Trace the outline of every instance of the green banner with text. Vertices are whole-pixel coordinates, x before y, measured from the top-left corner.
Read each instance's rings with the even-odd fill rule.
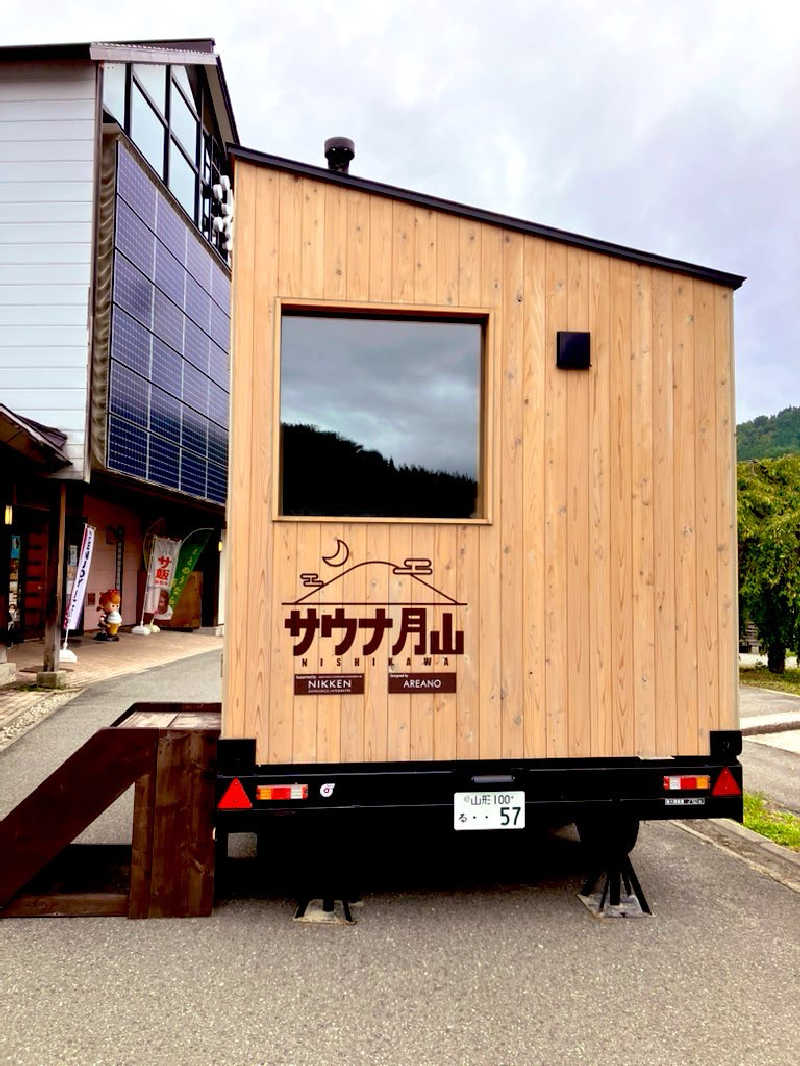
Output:
[[[177,604],[189,578],[195,567],[198,560],[208,541],[211,530],[192,536],[191,541],[185,540],[181,546],[169,597],[169,605],[174,608]]]

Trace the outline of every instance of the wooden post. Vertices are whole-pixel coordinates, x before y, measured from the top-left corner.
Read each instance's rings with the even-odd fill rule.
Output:
[[[48,547],[46,581],[46,604],[43,671],[47,673],[55,673],[58,669],[62,626],[65,536],[67,483],[63,479],[59,484],[56,509],[50,515],[48,538]]]

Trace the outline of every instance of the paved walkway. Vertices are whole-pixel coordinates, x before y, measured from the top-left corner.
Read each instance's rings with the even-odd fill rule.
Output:
[[[113,678],[144,671],[222,647],[222,638],[205,633],[162,630],[144,638],[122,631],[119,642],[97,642],[88,638],[70,645],[78,658],[77,663],[62,663],[60,668],[67,673],[67,686],[65,690],[50,692],[35,688],[36,674],[41,668],[44,644],[40,641],[25,642],[9,650],[9,660],[16,664],[17,674],[15,683],[0,688],[0,750],[90,685]]]

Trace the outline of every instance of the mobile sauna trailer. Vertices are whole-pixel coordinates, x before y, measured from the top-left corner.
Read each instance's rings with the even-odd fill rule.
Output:
[[[630,846],[638,819],[742,817],[738,719],[732,293],[745,279],[349,176],[347,142],[339,141],[326,170],[235,147],[236,232],[233,256],[233,366],[228,598],[222,731],[218,755],[217,821],[222,830],[252,828],[275,814],[339,816],[351,827],[360,814],[420,812],[444,830],[517,829],[540,819],[577,823]]]

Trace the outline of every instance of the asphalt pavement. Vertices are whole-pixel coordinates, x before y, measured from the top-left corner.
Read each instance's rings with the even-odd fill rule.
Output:
[[[800,963],[800,894],[757,871],[726,849],[715,847],[671,823],[644,824],[633,860],[656,917],[630,921],[594,919],[575,897],[585,871],[583,851],[571,835],[518,834],[436,848],[413,839],[381,843],[392,858],[367,882],[356,926],[297,925],[282,885],[291,854],[267,854],[257,895],[220,902],[210,918],[193,920],[51,919],[0,921],[0,1062],[20,1066],[141,1066],[346,1066],[363,1063],[379,1066],[565,1066],[601,1062],[606,1066],[794,1066],[798,1059],[797,998]],[[214,700],[219,696],[219,656],[213,654],[92,687],[0,754],[0,816],[100,726],[108,724],[133,701],[147,699]],[[130,797],[123,797],[82,839],[111,842],[130,839]]]
[[[739,690],[739,706],[743,729],[745,733],[741,760],[744,770],[744,784],[748,791],[761,792],[779,807],[800,815],[800,757],[798,745],[800,730],[786,727],[800,724],[800,696],[744,685]]]
[[[755,739],[744,739],[742,754],[740,758],[743,768],[743,780],[746,791],[762,793],[777,806],[800,815],[800,754],[770,745],[766,746]],[[787,734],[782,733],[768,735],[784,744]]]

